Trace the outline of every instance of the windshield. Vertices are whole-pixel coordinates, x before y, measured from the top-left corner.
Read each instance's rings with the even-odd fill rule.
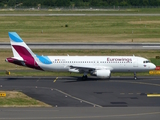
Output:
[[[143,61],[143,63],[152,63],[149,61]]]

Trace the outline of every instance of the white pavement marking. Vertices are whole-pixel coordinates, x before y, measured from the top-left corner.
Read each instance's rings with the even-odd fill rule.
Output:
[[[141,84],[145,85],[158,86],[159,88],[160,84],[149,83],[143,82],[138,82],[126,81],[111,81],[113,82],[117,82],[128,83]]]
[[[71,95],[60,90],[58,89],[54,89],[59,92],[72,98],[83,102],[97,107],[103,107],[99,105],[85,100],[75,97]]]
[[[160,47],[160,46],[142,46],[145,47]]]

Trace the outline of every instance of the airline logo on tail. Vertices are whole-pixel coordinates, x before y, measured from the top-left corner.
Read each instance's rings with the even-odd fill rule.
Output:
[[[31,50],[23,41],[20,37],[16,32],[9,32],[9,36],[11,44],[11,46],[13,53],[14,57],[8,58],[7,57],[6,61],[12,63],[19,65],[26,66],[32,68],[39,69],[37,70],[42,70],[37,63],[34,58],[35,57],[37,56],[31,51]],[[41,59],[40,57],[37,58]]]
[[[16,32],[10,32],[8,33],[11,41],[19,43],[17,42],[23,42],[23,41]]]

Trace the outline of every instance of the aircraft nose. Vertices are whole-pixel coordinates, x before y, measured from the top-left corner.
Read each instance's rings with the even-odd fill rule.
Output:
[[[151,69],[155,70],[156,67],[153,63],[151,66]]]

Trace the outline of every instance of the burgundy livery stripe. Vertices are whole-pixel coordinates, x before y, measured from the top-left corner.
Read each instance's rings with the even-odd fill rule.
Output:
[[[26,56],[31,57],[33,59],[32,55],[30,54],[26,48],[18,45],[12,45],[14,48],[22,58]]]
[[[25,47],[17,45],[12,45],[13,47],[23,59],[25,61],[25,65],[31,68],[34,68],[39,70],[43,70],[43,69],[39,67],[39,66],[30,53]]]

